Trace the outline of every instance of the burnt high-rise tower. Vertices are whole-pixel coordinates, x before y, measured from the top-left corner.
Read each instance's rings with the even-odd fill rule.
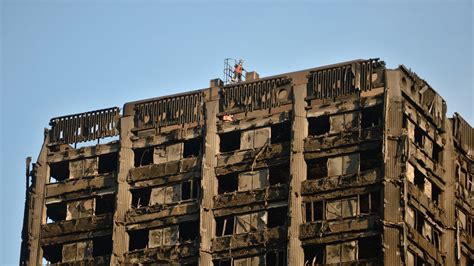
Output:
[[[122,111],[116,107],[51,119],[40,154],[29,174],[24,223],[21,262],[33,265],[44,263],[66,264],[70,262],[123,264],[134,263],[197,265],[423,265],[472,265],[474,257],[473,220],[473,187],[474,133],[472,128],[459,114],[447,119],[445,102],[428,83],[406,68],[389,69],[379,60],[358,60],[260,79],[255,72],[248,73],[245,82],[224,85],[220,79],[211,80],[209,88],[180,94],[126,103]]]

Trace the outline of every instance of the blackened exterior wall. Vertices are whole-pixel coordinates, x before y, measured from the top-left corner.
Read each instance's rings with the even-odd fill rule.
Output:
[[[33,265],[48,262],[59,264],[75,262],[120,264],[137,263],[199,265],[318,265],[322,264],[403,265],[469,265],[474,259],[472,192],[474,135],[472,127],[457,114],[448,120],[445,101],[423,80],[403,66],[390,71],[381,61],[371,59],[353,61],[265,78],[248,78],[246,82],[224,86],[219,79],[211,80],[210,88],[176,95],[126,103],[122,111],[112,108],[52,119],[39,157],[29,174],[21,262]],[[92,142],[96,143],[80,148],[76,145]],[[104,137],[108,142],[99,144]]]

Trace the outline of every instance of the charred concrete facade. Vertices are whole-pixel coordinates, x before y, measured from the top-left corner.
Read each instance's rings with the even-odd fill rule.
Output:
[[[54,118],[45,132],[44,144],[31,171],[27,167],[27,187],[22,248],[20,262],[32,265],[49,262],[55,264],[113,264],[244,265],[472,265],[474,258],[473,182],[474,130],[458,113],[451,118],[446,117],[446,102],[423,80],[403,66],[388,70],[381,60],[358,60],[265,78],[249,72],[244,83],[225,85],[219,79],[211,80],[209,88],[176,95],[126,103],[123,109],[113,108]],[[98,140],[116,138],[102,144]],[[96,142],[79,148],[78,144]]]

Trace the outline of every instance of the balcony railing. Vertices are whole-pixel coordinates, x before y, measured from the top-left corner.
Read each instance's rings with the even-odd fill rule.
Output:
[[[76,114],[53,118],[50,121],[51,128],[50,133],[50,143],[55,144],[68,143],[68,144],[81,142],[119,135],[117,127],[120,116],[120,111],[118,107],[111,107],[113,108],[104,109],[88,112]]]

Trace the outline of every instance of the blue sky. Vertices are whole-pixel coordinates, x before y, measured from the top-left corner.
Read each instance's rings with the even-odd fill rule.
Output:
[[[392,69],[403,63],[429,82],[447,102],[449,115],[457,111],[473,125],[473,7],[471,1],[402,1],[398,3],[387,1],[341,1],[269,2],[235,1],[205,1],[198,4],[193,1],[92,1],[57,0],[14,1],[4,0],[0,4],[1,30],[0,76],[1,102],[0,214],[0,264],[14,264],[18,263],[24,199],[24,158],[31,155],[35,161],[42,143],[43,131],[51,117],[115,106],[122,107],[125,102],[207,87],[211,78],[222,77],[224,57],[245,58],[247,70],[257,70],[261,77],[359,58],[381,57]]]

